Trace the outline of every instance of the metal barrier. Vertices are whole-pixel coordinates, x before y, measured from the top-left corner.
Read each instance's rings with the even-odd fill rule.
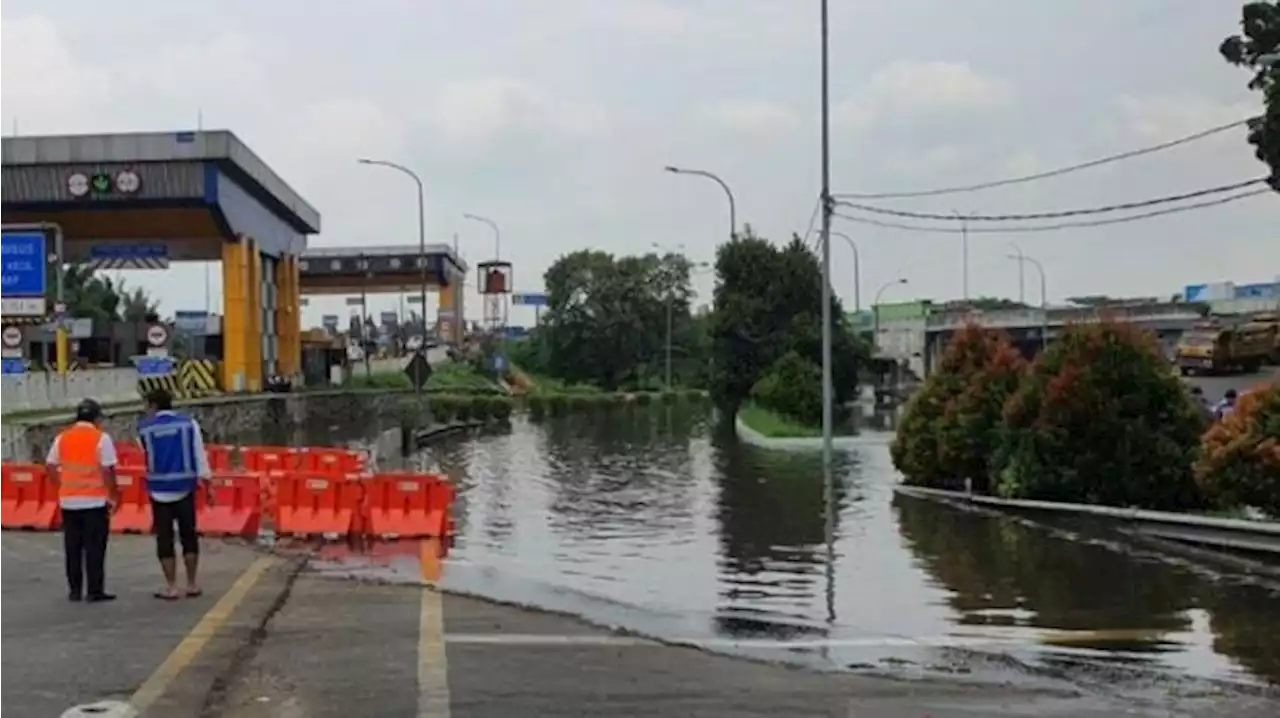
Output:
[[[41,411],[73,408],[81,399],[92,398],[103,403],[116,403],[136,401],[138,397],[138,375],[134,369],[126,368],[98,369],[76,371],[63,376],[49,372],[34,372],[0,377],[0,391],[3,401],[3,410],[7,413],[22,411]]]

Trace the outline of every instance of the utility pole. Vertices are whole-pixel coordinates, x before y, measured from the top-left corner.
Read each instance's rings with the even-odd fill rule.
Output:
[[[829,529],[834,525],[834,479],[832,475],[833,458],[834,390],[833,384],[831,255],[830,236],[833,213],[830,176],[830,103],[829,80],[829,23],[828,0],[821,0],[820,38],[821,42],[821,156],[822,261],[821,319],[822,323],[822,418],[825,514]]]
[[[669,391],[672,387],[672,357],[674,292],[669,290],[667,301],[666,326],[665,359],[665,386]]]
[[[1019,295],[1018,297],[1019,303],[1025,305],[1025,255],[1023,251],[1016,242],[1009,242],[1018,261],[1018,277]]]
[[[961,221],[962,253],[962,294],[965,301],[970,300],[969,273],[969,248],[968,225],[968,216],[961,213],[957,210],[952,211]]]

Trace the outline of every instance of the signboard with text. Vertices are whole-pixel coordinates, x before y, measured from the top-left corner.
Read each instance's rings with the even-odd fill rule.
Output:
[[[544,293],[514,293],[510,296],[513,306],[521,306],[544,307],[548,305],[548,295]]]
[[[4,231],[0,240],[2,275],[0,282],[0,297],[4,301],[0,311],[3,315],[42,316],[46,313],[47,243],[45,233],[38,231]]]

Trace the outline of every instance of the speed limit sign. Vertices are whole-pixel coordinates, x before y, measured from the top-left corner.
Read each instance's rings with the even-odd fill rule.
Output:
[[[20,347],[22,342],[23,336],[21,329],[15,326],[6,326],[3,330],[3,346],[10,349]]]

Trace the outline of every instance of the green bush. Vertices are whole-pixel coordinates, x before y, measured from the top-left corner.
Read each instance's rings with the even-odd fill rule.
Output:
[[[474,414],[475,405],[475,398],[470,396],[452,395],[451,399],[454,409],[454,418],[460,422],[470,422]]]
[[[772,365],[751,389],[750,396],[754,402],[765,408],[803,424],[812,426],[822,423],[822,379],[820,367],[793,351],[785,354]]]
[[[375,373],[367,376],[362,365],[358,364],[352,367],[352,374],[346,386],[359,389],[412,389],[412,384],[408,376],[400,371]]]
[[[976,324],[969,324],[956,333],[944,353],[939,366],[906,405],[891,449],[891,457],[908,484],[955,490],[964,488],[966,478],[974,490],[984,493],[990,489],[991,461],[1000,445],[1005,401],[1016,391],[1025,372],[1025,363],[1003,333],[986,330]]]
[[[1197,479],[1214,503],[1224,508],[1252,507],[1262,510],[1270,517],[1280,519],[1280,380],[1248,392],[1240,397],[1236,409],[1214,425],[1204,436],[1200,458],[1195,467]]]
[[[1206,504],[1191,470],[1200,437],[1201,419],[1178,378],[1174,377],[1153,338],[1132,325],[1105,321],[1070,327],[1061,341],[1039,356],[1017,392],[1009,399],[1004,412],[1004,428],[996,461],[994,483],[999,494],[1010,497],[1173,510],[1199,508]]]
[[[583,413],[591,408],[595,402],[595,395],[587,394],[572,394],[567,397],[567,406],[568,410],[574,413]]]
[[[547,413],[549,398],[547,395],[535,393],[525,395],[524,399],[525,405],[533,419],[540,419]]]
[[[617,408],[625,406],[631,402],[627,394],[622,392],[613,392],[606,395],[606,402],[613,408]]]
[[[457,414],[457,398],[450,395],[432,395],[429,401],[429,407],[435,421],[442,423],[447,423],[453,420]]]
[[[489,398],[489,416],[494,420],[503,423],[509,421],[514,409],[514,400],[508,396],[494,396]]]
[[[659,393],[661,403],[666,404],[675,404],[681,397],[681,392],[674,390],[664,390]]]
[[[565,394],[556,394],[548,395],[547,403],[548,413],[552,416],[564,416],[568,410],[568,398]]]
[[[634,397],[634,403],[638,406],[649,406],[653,401],[654,395],[649,392],[637,392],[631,395]]]
[[[471,401],[471,416],[472,420],[482,422],[488,421],[492,417],[491,410],[495,396],[474,396]]]

